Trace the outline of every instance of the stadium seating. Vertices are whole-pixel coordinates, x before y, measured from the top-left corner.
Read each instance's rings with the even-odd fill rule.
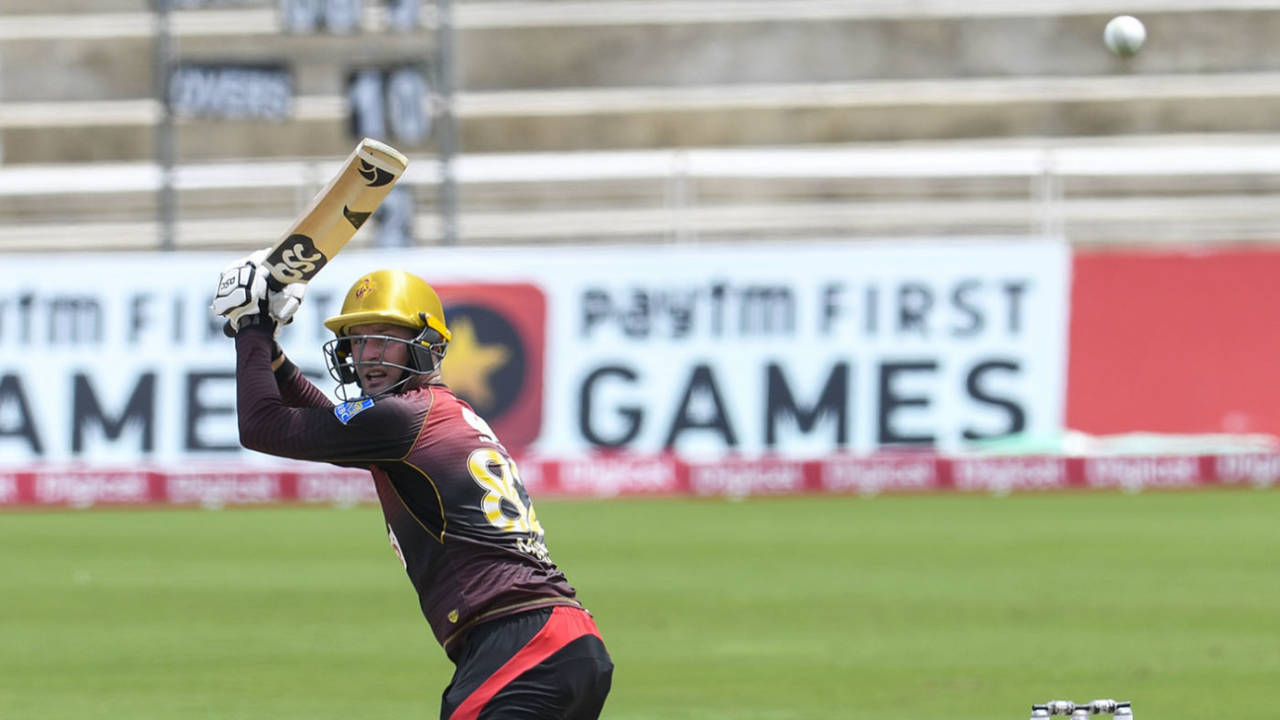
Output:
[[[462,242],[645,241],[771,237],[1064,233],[1072,242],[1265,241],[1280,236],[1280,215],[1262,206],[1280,180],[1280,163],[1269,150],[1280,93],[1280,12],[1251,3],[1169,2],[1142,13],[1151,40],[1139,56],[1123,61],[1102,48],[1101,29],[1109,15],[1089,4],[1050,0],[1032,4],[830,0],[764,3],[705,0],[569,2],[455,2]],[[157,189],[153,47],[156,24],[145,0],[0,0],[0,250],[155,247]],[[366,0],[365,32],[353,36],[283,35],[274,2],[230,0],[217,9],[174,12],[171,24],[177,57],[187,60],[289,61],[298,95],[290,122],[178,122],[179,247],[252,247],[277,233],[351,146],[342,84],[350,67],[430,57],[433,32],[386,33],[383,3]],[[437,243],[434,145],[405,147],[415,162],[410,181],[417,203],[416,237]],[[434,3],[424,1],[423,14],[430,25]]]

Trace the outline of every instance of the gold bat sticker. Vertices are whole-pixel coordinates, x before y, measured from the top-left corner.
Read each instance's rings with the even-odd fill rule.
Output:
[[[286,242],[276,247],[264,262],[273,279],[281,285],[299,282],[309,281],[327,262],[325,256],[316,249],[311,238],[300,234],[294,234],[289,237]]]

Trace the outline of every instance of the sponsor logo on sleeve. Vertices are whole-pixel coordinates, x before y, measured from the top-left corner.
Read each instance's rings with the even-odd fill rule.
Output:
[[[361,398],[361,399],[350,401],[335,405],[334,410],[334,414],[344,425],[348,424],[354,416],[373,406],[374,402],[373,398]]]

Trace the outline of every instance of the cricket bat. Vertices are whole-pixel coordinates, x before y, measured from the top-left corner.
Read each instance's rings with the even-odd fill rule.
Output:
[[[277,290],[288,284],[309,282],[348,242],[388,195],[407,167],[407,158],[391,146],[365,137],[354,149],[335,176],[319,191],[271,250],[263,264],[269,272],[268,285]]]

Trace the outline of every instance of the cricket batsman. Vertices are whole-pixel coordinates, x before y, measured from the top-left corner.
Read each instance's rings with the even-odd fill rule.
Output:
[[[544,532],[514,462],[486,422],[442,382],[441,363],[451,337],[438,295],[424,280],[401,270],[381,270],[364,275],[349,289],[339,314],[324,323],[336,336],[322,347],[329,370],[339,385],[340,404],[334,404],[285,356],[273,337],[278,327],[291,321],[303,298],[305,285],[268,286],[260,250],[223,272],[211,310],[226,320],[236,346],[237,407],[240,441],[247,448],[277,456],[369,469],[375,485],[391,546],[418,594],[421,611],[456,670],[441,699],[441,720],[590,720],[598,718],[611,685],[613,663],[594,621],[548,553]]]

